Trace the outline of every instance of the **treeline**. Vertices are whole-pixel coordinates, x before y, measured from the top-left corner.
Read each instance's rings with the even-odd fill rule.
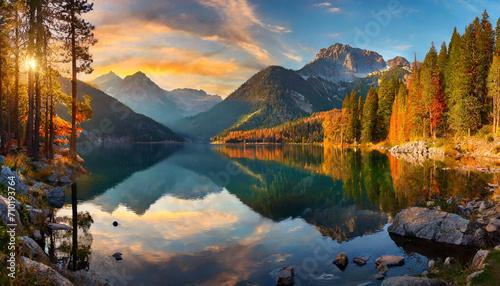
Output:
[[[93,5],[86,0],[18,0],[16,1],[0,1],[0,153],[7,154],[15,144],[20,151],[24,146],[28,155],[35,161],[39,160],[41,150],[49,160],[54,158],[54,143],[66,143],[63,137],[70,137],[70,156],[76,159],[76,138],[81,122],[90,118],[92,112],[89,97],[83,102],[77,102],[77,73],[83,72],[88,73],[92,72],[92,58],[88,48],[95,43],[92,25],[84,19],[83,15],[93,10]],[[61,93],[58,80],[66,68],[70,70],[72,88],[71,97]],[[63,120],[55,115],[55,104],[63,104],[70,107],[71,123]]]
[[[309,117],[284,124],[273,128],[257,129],[245,131],[234,131],[214,137],[212,141],[227,143],[323,143],[325,136],[325,122],[332,122],[332,118],[340,116],[340,110],[333,110],[331,111],[316,113]]]

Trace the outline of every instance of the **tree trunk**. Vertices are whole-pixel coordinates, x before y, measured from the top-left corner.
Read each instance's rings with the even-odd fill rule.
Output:
[[[2,75],[3,69],[3,59],[1,55],[3,51],[2,46],[2,39],[0,39],[0,142],[0,152],[4,152],[5,150],[5,141],[6,137],[4,133],[3,117],[3,98],[4,96],[2,82],[3,84],[3,73]]]
[[[26,132],[26,141],[28,156],[33,156],[33,123],[34,101],[33,78],[33,67],[29,63],[28,80],[28,118]],[[34,41],[35,17],[35,12],[34,1],[30,1],[29,31],[28,52],[28,60],[33,61],[33,50],[35,45]]]
[[[71,93],[72,98],[71,111],[72,109],[71,115],[72,119],[71,124],[72,124],[71,128],[70,149],[70,155],[72,159],[76,160],[77,156],[76,151],[76,123],[77,101],[77,77],[76,54],[76,34],[75,36],[76,31],[74,22],[75,20],[75,16],[73,13],[72,17],[71,30],[71,37],[72,59],[72,95]]]
[[[19,68],[19,52],[20,48],[19,39],[19,20],[20,22],[18,11],[16,11],[15,43],[14,48],[14,53],[15,61],[14,65],[15,73],[14,78],[15,76],[14,89],[14,116],[15,134],[17,142],[17,147],[20,148],[22,144],[21,142],[19,112],[19,79],[20,75]]]
[[[39,161],[40,130],[41,116],[41,91],[40,74],[40,70],[42,65],[43,27],[43,23],[41,7],[41,1],[39,0],[36,3],[36,13],[37,11],[36,20],[36,62],[37,64],[35,72],[35,97],[36,101],[35,114],[35,127],[34,136],[35,134],[33,155],[34,161]]]

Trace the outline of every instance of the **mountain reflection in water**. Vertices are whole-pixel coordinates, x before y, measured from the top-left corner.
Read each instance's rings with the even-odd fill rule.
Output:
[[[428,258],[441,259],[454,252],[449,250],[426,253],[397,238],[391,239],[386,230],[388,220],[403,208],[423,200],[436,197],[445,198],[452,196],[469,197],[482,196],[486,182],[492,179],[491,175],[444,170],[444,163],[431,161],[415,166],[377,151],[345,150],[315,146],[266,145],[198,145],[130,144],[126,145],[97,147],[84,158],[86,167],[92,174],[79,179],[79,211],[88,211],[95,221],[90,230],[93,236],[91,267],[118,285],[183,285],[187,284],[220,285],[244,284],[249,280],[266,286],[275,283],[270,271],[285,265],[295,265],[296,279],[300,285],[320,285],[324,284],[355,285],[371,281],[376,285],[374,259],[383,254],[403,255],[406,259],[406,266],[390,269],[388,277],[424,271]],[[343,272],[331,263],[341,250],[351,259],[356,256],[371,255],[372,259],[363,267],[351,264]],[[124,260],[103,266],[99,261],[115,252],[122,252]],[[71,211],[69,207],[60,211],[59,216]],[[111,226],[114,219],[120,223],[118,227]]]

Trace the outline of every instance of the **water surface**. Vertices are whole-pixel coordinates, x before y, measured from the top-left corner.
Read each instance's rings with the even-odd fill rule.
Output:
[[[432,198],[462,197],[467,198],[484,196],[484,187],[493,175],[448,170],[443,162],[429,161],[419,165],[413,165],[377,151],[344,150],[314,146],[215,145],[126,144],[96,147],[84,157],[86,168],[92,173],[78,180],[79,212],[89,212],[94,220],[84,241],[89,245],[90,268],[117,285],[245,285],[248,280],[264,285],[276,284],[271,271],[283,266],[295,266],[296,285],[378,285],[374,260],[384,254],[402,255],[407,260],[404,266],[389,269],[388,276],[420,273],[426,269],[428,259],[442,259],[459,254],[466,260],[473,252],[389,235],[387,228],[392,217],[405,207]],[[359,267],[351,262],[343,272],[331,263],[340,252],[345,252],[349,258],[368,255],[372,257],[365,266]],[[109,256],[120,251],[124,259],[117,262]],[[71,204],[59,212],[60,216],[71,214]],[[113,227],[112,221],[118,221],[118,227]]]

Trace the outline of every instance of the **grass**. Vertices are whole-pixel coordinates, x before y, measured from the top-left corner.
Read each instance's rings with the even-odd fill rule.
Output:
[[[500,280],[500,251],[494,249],[487,258],[485,262],[490,264],[485,267],[485,271],[481,274],[473,279],[471,284],[475,286],[483,286],[498,285]]]
[[[473,270],[468,268],[463,264],[459,262],[455,262],[448,266],[441,264],[434,269],[430,272],[429,272],[427,276],[428,278],[439,279],[452,282],[458,285],[467,285],[467,276],[474,272]],[[489,284],[492,285],[497,285],[495,284]]]

